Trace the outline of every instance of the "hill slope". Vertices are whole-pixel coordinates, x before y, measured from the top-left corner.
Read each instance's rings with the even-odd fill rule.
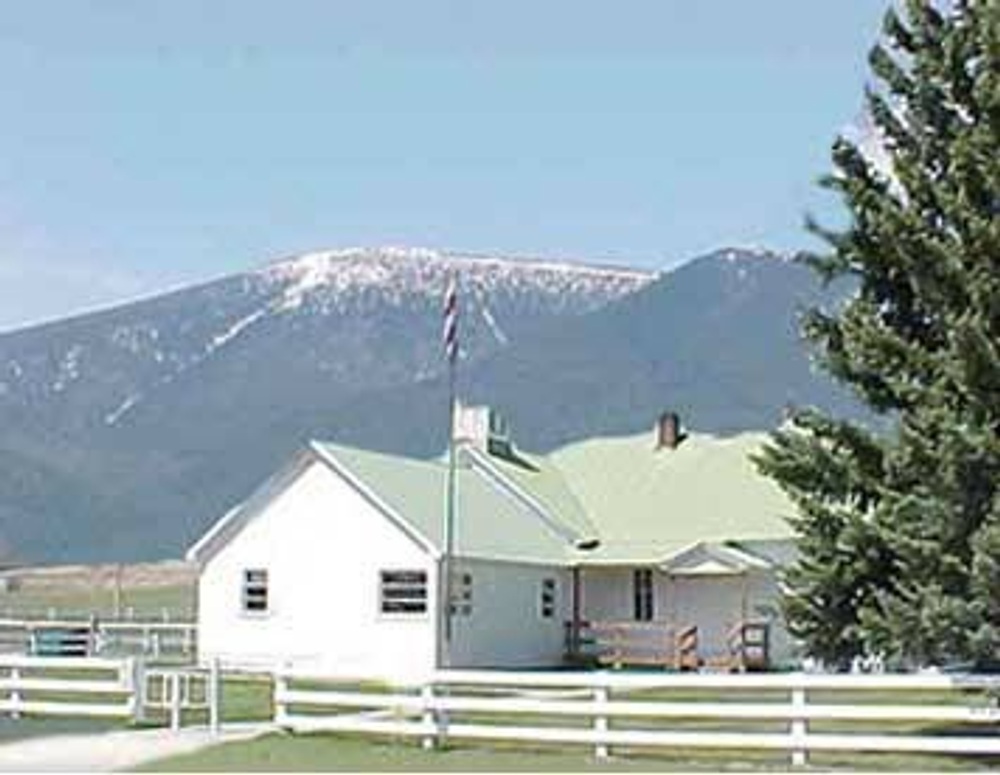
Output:
[[[319,407],[324,414],[368,392],[406,386],[441,374],[440,304],[449,275],[460,273],[463,287],[463,359],[471,363],[515,342],[546,321],[588,312],[650,283],[652,273],[555,262],[525,261],[422,249],[332,250],[283,260],[254,271],[88,315],[0,335],[0,459],[9,462],[0,468],[0,539],[22,557],[47,560],[142,559],[174,554],[230,501],[240,496],[313,429],[283,420],[289,407]]]
[[[846,406],[825,381],[812,374],[795,334],[796,305],[820,298],[808,271],[763,252],[720,251],[665,275],[546,262],[526,262],[409,250],[354,251],[314,254],[105,312],[0,336],[0,536],[23,557],[48,560],[148,559],[179,554],[204,528],[263,479],[283,458],[309,437],[427,457],[443,450],[447,417],[446,390],[440,346],[440,299],[449,274],[460,272],[463,310],[460,385],[465,400],[495,403],[511,420],[517,440],[528,449],[545,449],[591,435],[628,433],[647,427],[662,408],[677,408],[693,428],[721,433],[773,427],[785,402]]]

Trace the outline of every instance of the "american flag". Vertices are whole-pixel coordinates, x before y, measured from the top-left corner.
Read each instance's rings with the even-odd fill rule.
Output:
[[[449,361],[454,363],[458,352],[458,311],[457,278],[453,275],[450,279],[445,293],[443,311],[443,325],[442,338],[446,356]]]

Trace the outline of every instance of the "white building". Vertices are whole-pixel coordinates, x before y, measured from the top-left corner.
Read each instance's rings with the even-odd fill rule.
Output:
[[[694,436],[682,439],[674,417],[658,423],[655,444],[646,436],[583,442],[541,458],[515,452],[500,424],[464,415],[459,415],[451,632],[439,612],[447,466],[439,461],[421,461],[313,442],[200,539],[187,554],[200,564],[198,619],[200,658],[219,658],[226,666],[268,669],[286,664],[329,675],[411,677],[443,664],[459,667],[552,666],[590,642],[612,662],[677,662],[683,632],[695,626],[697,655],[701,663],[730,658],[732,628],[745,622],[767,620],[772,661],[787,659],[788,643],[776,607],[776,567],[787,558],[789,505],[774,485],[756,474],[745,456],[760,440],[750,435],[723,440]],[[608,642],[628,642],[627,653],[610,654]]]

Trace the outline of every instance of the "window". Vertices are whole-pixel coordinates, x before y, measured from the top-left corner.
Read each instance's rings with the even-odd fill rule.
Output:
[[[242,611],[249,613],[264,613],[268,611],[268,571],[264,569],[248,569],[243,571],[242,596]]]
[[[380,572],[380,612],[384,614],[421,614],[427,612],[427,573],[422,570],[387,570]]]
[[[634,603],[634,620],[639,621],[651,621],[654,617],[654,598],[653,573],[651,569],[636,569],[633,575]]]
[[[540,602],[540,612],[542,618],[554,618],[556,613],[557,587],[557,581],[553,578],[546,578],[542,580]]]
[[[470,616],[472,613],[472,594],[473,578],[470,573],[465,572],[454,575],[453,579],[452,594],[452,615]]]

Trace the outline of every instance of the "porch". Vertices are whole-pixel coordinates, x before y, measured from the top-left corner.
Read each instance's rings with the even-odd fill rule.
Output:
[[[627,667],[657,667],[677,671],[712,670],[726,672],[764,671],[771,667],[770,644],[770,623],[763,620],[746,620],[734,624],[727,634],[726,650],[721,654],[714,648],[710,654],[699,646],[699,627],[695,624],[676,624],[664,621],[637,622],[631,621],[581,621],[575,628],[573,622],[566,622],[566,659],[569,664],[589,663],[616,669]]]
[[[778,662],[785,658],[786,636],[774,613],[779,594],[773,569],[766,561],[731,545],[699,543],[674,553],[653,566],[593,566],[574,569],[572,607],[566,627],[566,652],[569,663],[587,663],[613,667],[653,666],[676,670],[716,670],[741,672],[768,669],[774,661],[776,645]]]

